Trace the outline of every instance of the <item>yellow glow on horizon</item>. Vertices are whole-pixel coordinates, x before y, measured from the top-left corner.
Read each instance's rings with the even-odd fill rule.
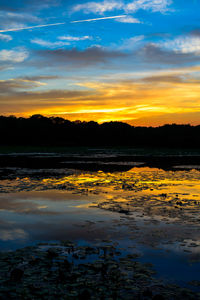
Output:
[[[81,87],[80,89],[70,90],[39,91],[7,97],[5,96],[1,101],[1,103],[6,115],[10,115],[23,116],[27,117],[34,114],[41,114],[47,116],[58,116],[73,121],[77,120],[86,121],[96,121],[100,123],[111,121],[123,121],[133,125],[154,126],[170,123],[183,123],[200,124],[200,74],[199,76],[200,66],[193,68],[187,68],[171,71],[162,71],[162,75],[155,74],[151,74],[151,76],[138,79],[133,79],[117,81],[112,80],[85,82],[78,82],[73,85]],[[191,76],[195,71],[195,77]],[[191,70],[192,74],[187,75]]]
[[[102,108],[98,109],[83,109],[67,112],[61,111],[63,112],[58,112],[56,113],[57,115],[62,114],[60,115],[67,114],[86,114],[99,113],[103,113],[118,112],[126,110],[128,110],[128,108],[113,108],[105,109]]]

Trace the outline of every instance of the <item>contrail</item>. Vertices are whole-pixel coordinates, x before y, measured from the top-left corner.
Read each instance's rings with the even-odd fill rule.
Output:
[[[71,21],[71,23],[75,23],[86,22],[96,21],[101,20],[110,19],[123,18],[127,16],[125,15],[119,15],[117,16],[105,17],[101,18],[89,19],[83,20]]]
[[[12,32],[26,30],[37,28],[39,28],[51,26],[55,26],[67,24],[65,23],[54,23],[54,24],[38,25],[29,27],[19,28],[14,28],[10,29],[0,30],[1,33],[8,32]]]
[[[12,32],[19,31],[28,30],[38,28],[53,26],[57,26],[66,24],[66,22],[62,22],[64,23],[57,23],[41,25],[37,25],[28,27],[16,28],[12,28],[8,29],[0,30],[0,33]],[[72,23],[89,22],[94,21],[110,19],[123,18],[127,16],[125,15],[120,15],[116,16],[106,17],[92,19],[80,20],[75,21],[71,21],[71,23]]]

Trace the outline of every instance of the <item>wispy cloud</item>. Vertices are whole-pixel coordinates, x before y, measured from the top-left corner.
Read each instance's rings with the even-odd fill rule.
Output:
[[[7,42],[12,40],[12,37],[10,35],[0,34],[0,40],[6,41]]]
[[[90,40],[93,38],[90,36],[84,36],[80,37],[70,36],[62,36],[58,37],[58,39],[62,40],[73,41],[71,42],[76,41]]]
[[[12,32],[25,30],[29,30],[37,28],[47,27],[52,26],[57,26],[67,24],[64,22],[62,23],[57,23],[51,24],[39,25],[27,27],[12,28],[0,30],[0,33],[8,32]]]
[[[66,112],[68,111],[57,112],[56,115],[60,115],[69,114],[73,115],[74,114],[85,114],[102,113],[107,113],[111,112],[109,113],[124,111],[128,110],[128,108],[126,107],[121,107],[119,108],[109,108],[105,109],[107,108],[102,109],[104,108],[98,109],[81,109],[74,111],[70,111]]]
[[[89,36],[76,37],[72,36],[62,36],[58,37],[59,41],[55,41],[53,42],[37,38],[31,40],[31,44],[32,43],[45,47],[50,48],[62,48],[62,47],[70,45],[70,42],[75,42],[82,41],[90,39],[93,39]]]
[[[117,51],[106,49],[99,47],[90,47],[83,50],[77,49],[78,48],[67,49],[43,50],[37,50],[35,53],[39,60],[34,62],[34,66],[38,65],[37,66],[41,68],[48,67],[53,67],[66,68],[66,66],[69,68],[83,68],[95,66],[99,64],[111,64],[113,60],[117,59],[121,59],[128,56],[126,55],[128,54]]]
[[[81,20],[71,21],[71,23],[75,23],[86,22],[96,21],[110,19],[114,19],[123,18],[127,16],[125,15],[120,15],[116,16],[112,16],[108,17],[97,18],[91,19]]]
[[[42,23],[43,22],[41,18],[37,17],[35,14],[24,12],[8,11],[1,11],[1,8],[0,11],[0,26],[1,32],[6,32],[10,30],[8,29],[15,29],[27,27],[33,24],[37,25]]]
[[[0,61],[5,62],[9,62],[18,63],[22,62],[26,59],[27,59],[29,55],[27,50],[23,48],[16,48],[13,50],[5,50],[5,49],[0,51]]]
[[[12,77],[12,79],[4,80],[0,80],[0,94],[8,93],[19,90],[30,89],[46,85],[46,83],[33,80],[17,78],[13,79]]]
[[[105,12],[115,10],[117,9],[121,9],[123,6],[123,2],[119,1],[106,1],[106,0],[102,2],[88,2],[84,4],[79,4],[74,6],[73,8],[73,12],[80,11],[84,11],[84,13],[95,13],[102,14]]]
[[[82,11],[85,13],[89,13],[102,14],[109,11],[120,10],[122,10],[126,12],[135,12],[139,10],[148,10],[154,12],[158,12],[163,13],[167,11],[169,11],[169,7],[172,3],[172,0],[141,0],[129,1],[128,3],[123,1],[115,1],[117,0],[110,1],[106,0],[102,2],[89,2],[82,4],[75,5],[72,10],[72,12]]]
[[[136,50],[138,51],[134,54],[139,58],[139,57],[144,61],[142,62],[152,63],[155,65],[166,64],[171,66],[172,65],[182,65],[188,63],[190,63],[199,62],[200,58],[200,57],[197,53],[178,51],[174,49],[176,48],[170,47],[169,49],[169,45],[170,44],[161,42],[160,44],[156,43],[149,43],[145,44],[143,48]]]
[[[140,35],[138,36],[132,37],[128,39],[125,39],[121,45],[121,46],[118,47],[119,50],[132,50],[139,46],[140,44],[141,46],[141,42],[144,41],[145,36],[144,35]]]
[[[172,3],[172,0],[137,0],[131,2],[124,7],[125,11],[128,11],[135,12],[139,10],[149,10],[153,12],[158,12],[163,13],[167,11],[169,11],[169,7]]]
[[[142,23],[140,20],[131,16],[128,15],[123,18],[121,18],[117,19],[117,22],[126,23],[131,23],[129,24],[138,23]]]
[[[0,14],[1,18],[4,18],[9,19],[10,22],[16,21],[25,22],[38,22],[42,20],[36,16],[32,14],[26,13],[9,12],[1,12]]]
[[[59,41],[54,42],[46,41],[42,39],[36,39],[38,38],[31,40],[31,44],[32,43],[45,47],[49,48],[53,48],[62,47],[70,44],[69,42],[65,42]]]
[[[162,41],[161,45],[168,49],[178,52],[186,54],[189,53],[193,53],[199,55],[200,55],[200,36],[196,35],[187,35],[185,36],[179,36],[172,40],[168,40],[165,42],[163,43]]]
[[[9,65],[8,65],[0,65],[0,71],[11,70],[15,69],[11,66]]]
[[[35,15],[28,13],[22,12],[24,13],[12,12],[0,11],[0,27],[3,27],[4,29],[15,28],[15,26],[19,26],[19,25],[28,23],[32,22],[33,23],[37,23],[37,24],[42,22],[41,18],[40,18]]]
[[[4,109],[4,113],[7,114],[30,115],[34,113],[40,113],[50,115],[60,115],[71,120],[95,120],[101,122],[107,120],[111,121],[116,120],[131,120],[135,119],[136,124],[143,125],[158,125],[170,122],[179,122],[183,123],[184,121],[199,124],[199,93],[200,89],[199,85],[199,81],[195,76],[187,78],[187,76],[182,77],[181,73],[185,71],[180,69],[180,76],[175,76],[174,71],[167,70],[168,77],[164,73],[142,78],[139,80],[124,80],[105,82],[94,81],[90,82],[80,82],[79,86],[85,89],[47,90],[41,90],[33,91],[33,88],[37,88],[37,83],[33,82],[27,83],[19,80],[5,81],[0,85],[4,94],[1,98],[1,105]],[[27,91],[29,85],[31,90]]]

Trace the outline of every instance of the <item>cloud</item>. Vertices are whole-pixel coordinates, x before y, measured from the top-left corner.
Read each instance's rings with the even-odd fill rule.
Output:
[[[41,89],[33,92],[33,88],[38,87],[45,80],[50,80],[57,79],[57,76],[38,76],[19,78],[0,82],[1,97],[0,104],[2,113],[7,114],[15,114],[19,116],[27,116],[36,113],[41,113],[49,116],[54,115],[58,115],[73,120],[95,120],[101,122],[115,120],[120,120],[139,125],[161,125],[170,121],[175,122],[192,122],[197,124],[199,121],[200,107],[199,102],[200,84],[200,78],[197,76],[200,69],[200,66],[186,68],[159,70],[155,72],[140,74],[140,79],[137,74],[133,74],[131,79],[124,80],[127,76],[121,74],[118,79],[112,78],[96,81],[82,81],[78,80],[76,88],[71,88],[64,90],[47,90]],[[193,114],[195,118],[190,118]]]
[[[5,11],[17,12],[19,11],[21,12],[22,10],[25,11],[29,12],[30,11],[32,12],[34,10],[39,11],[43,9],[47,9],[51,7],[60,5],[61,0],[42,0],[44,1],[36,0],[20,0],[20,6],[16,5],[16,0],[10,0],[5,2],[7,3],[5,4],[0,4],[0,10]]]
[[[42,81],[46,81],[51,80],[62,78],[60,76],[54,75],[49,76],[45,75],[42,76],[40,75],[36,76],[26,76],[17,78],[13,78],[5,80],[0,80],[0,94],[6,94],[18,92],[21,90],[28,90],[39,87],[46,86],[46,83]]]
[[[37,87],[39,87],[46,84],[35,80],[15,78],[16,79],[0,80],[0,94],[15,92],[15,91],[23,89],[31,89]]]
[[[4,65],[0,65],[0,71],[3,71],[9,69],[9,66]]]
[[[38,81],[49,80],[58,79],[62,78],[62,76],[54,75],[36,75],[34,76],[26,76],[18,78],[17,79],[32,81],[35,81],[33,82]]]
[[[0,34],[0,40],[5,41],[7,42],[12,40],[12,37],[10,35]]]
[[[105,12],[122,9],[121,8],[123,7],[123,3],[120,1],[106,1],[106,0],[102,2],[88,2],[83,4],[79,4],[74,6],[72,11],[75,12],[79,11],[83,11],[85,13],[89,13],[102,14]]]
[[[72,12],[82,11],[87,14],[89,13],[102,14],[115,10],[122,10],[126,12],[136,12],[139,10],[148,10],[153,12],[157,12],[164,13],[169,10],[169,6],[172,4],[172,0],[141,0],[129,1],[128,3],[123,1],[108,1],[106,0],[102,2],[89,2],[82,4],[75,5],[72,9]]]
[[[50,48],[60,48],[67,45],[71,45],[70,44],[69,42],[55,41],[57,42],[44,41],[46,40],[36,38],[36,39],[31,40],[31,44],[32,43],[45,47]]]
[[[135,54],[139,59],[139,57],[149,63],[156,64],[154,63],[160,64],[160,63],[172,65],[176,65],[200,61],[200,56],[195,55],[191,55],[191,53],[188,53],[178,52],[175,50],[163,48],[163,44],[148,43],[142,48],[138,50]]]
[[[165,83],[172,84],[186,84],[199,83],[199,80],[190,77],[190,76],[183,74],[185,75],[177,74],[171,74],[167,75],[153,75],[148,77],[142,78],[141,82],[146,82],[156,84],[161,84]]]
[[[24,13],[10,12],[2,12],[4,13],[0,13],[1,19],[2,22],[2,18],[5,19],[9,20],[11,22],[18,22],[16,21],[23,22],[38,22],[42,20],[38,17],[29,13],[25,13],[23,12]]]
[[[200,110],[199,99],[199,91],[200,93],[199,81],[195,77],[179,76],[172,71],[168,70],[165,75],[157,76],[152,75],[148,77],[144,77],[139,80],[134,80],[102,82],[80,82],[79,85],[83,89],[36,91],[38,92],[28,91],[21,92],[12,90],[10,94],[1,96],[1,109],[4,114],[31,115],[35,113],[41,113],[47,115],[57,115],[62,116],[71,120],[95,120],[101,122],[115,120],[125,120],[131,123],[134,119],[134,124],[142,125],[145,124],[144,119],[147,120],[149,125],[155,124],[152,120],[156,118],[156,126],[167,122],[167,120],[177,121],[187,120],[187,123],[191,122],[190,116],[196,113],[196,117],[192,119],[194,123],[198,123]],[[184,72],[184,70],[178,70]]]
[[[60,22],[55,24],[45,24],[45,19],[49,19],[47,15],[42,20],[40,10],[49,8],[53,6],[58,6],[61,2],[58,0],[43,0],[42,2],[38,0],[20,0],[20,5],[16,4],[16,0],[10,0],[4,5],[0,5],[0,32],[2,33],[11,32],[15,32],[24,30],[28,30],[45,27],[52,26],[61,25]],[[11,37],[3,37],[1,34],[1,40],[9,41]]]
[[[11,28],[3,30],[0,30],[0,32],[13,32],[17,31],[28,30],[38,28],[40,28],[54,26],[64,25],[66,23],[53,23],[55,24],[50,24],[40,25],[25,27]]]
[[[23,12],[24,13],[20,12],[21,13],[16,12],[4,11],[5,12],[0,11],[0,23],[3,28],[8,29],[13,24],[18,24],[30,22],[41,22],[41,19],[35,15],[29,13]]]
[[[172,3],[172,0],[136,0],[126,5],[125,10],[125,11],[130,12],[135,12],[139,10],[149,10],[153,12],[158,12],[163,13],[167,11],[169,11],[169,7]]]
[[[125,39],[122,44],[118,47],[121,50],[133,50],[136,46],[138,47],[144,39],[145,37],[144,35],[140,35],[138,36],[132,37],[128,39]]]
[[[62,48],[62,47],[70,45],[70,42],[75,42],[87,40],[92,39],[90,36],[75,37],[71,36],[61,36],[57,38],[61,41],[55,41],[53,42],[37,38],[31,40],[31,44],[32,43],[48,48],[53,48],[51,49],[58,48]]]
[[[29,60],[28,65],[41,68],[42,67],[63,68],[70,68],[70,70],[78,68],[89,67],[93,67],[101,63],[101,68],[104,68],[106,63],[108,68],[112,68],[120,70],[134,67],[138,68],[139,63],[142,68],[153,66],[154,70],[156,66],[169,64],[169,66],[177,65],[182,65],[190,63],[196,63],[200,61],[200,56],[195,53],[185,53],[165,48],[164,43],[163,42],[157,43],[150,43],[146,41],[144,35],[137,36],[134,36],[130,38],[119,41],[117,44],[113,43],[106,47],[96,46],[86,48],[82,50],[75,48],[61,48],[63,44],[60,44],[60,41],[56,41],[55,44],[51,42],[40,40],[35,42],[42,44],[47,47],[53,48],[58,47],[58,49],[52,50],[49,49],[45,50],[33,50],[32,60]],[[66,40],[67,44],[68,40]]]
[[[1,28],[0,32],[15,31],[19,28],[22,28],[27,27],[26,23],[37,23],[41,22],[41,19],[35,15],[28,13],[24,12],[17,13],[19,12],[12,12],[6,11],[2,12],[1,10],[0,15],[0,28]],[[12,29],[16,29],[15,30],[12,30]]]
[[[198,37],[200,37],[200,29],[194,29],[196,30],[192,30],[190,33],[190,35]]]
[[[29,55],[27,50],[23,48],[16,48],[13,50],[1,50],[0,53],[0,62],[9,62],[18,63],[22,62],[27,59]]]
[[[59,37],[58,38],[58,39],[62,40],[73,41],[71,42],[77,41],[90,40],[93,38],[90,36],[84,36],[80,37],[70,36],[61,36]]]
[[[28,10],[32,9],[39,10],[39,11],[45,9],[50,9],[48,8],[59,6],[61,4],[61,0],[41,0],[43,1],[39,0],[26,0],[24,1],[25,9],[27,8]],[[15,1],[17,0],[12,0]]]
[[[145,41],[145,36],[142,35],[123,40],[116,44],[114,43],[107,47],[94,46],[81,50],[76,48],[72,48],[49,50],[34,50],[33,55],[33,59],[28,61],[29,67],[31,65],[35,67],[51,67],[61,69],[68,68],[72,69],[88,67],[93,67],[101,64],[101,68],[104,68],[106,63],[108,68],[122,70],[124,67],[126,70],[136,66],[138,69],[138,64],[142,65],[143,69],[146,65],[148,68],[152,65],[155,70],[155,66],[161,65],[167,65],[171,66],[176,65],[182,65],[190,63],[196,63],[200,61],[200,54],[199,56],[195,53],[183,53],[170,49],[166,49],[162,43],[150,43]],[[50,44],[49,46],[54,46]]]
[[[82,20],[71,21],[71,23],[75,23],[88,22],[103,20],[111,19],[115,19],[122,18],[126,17],[126,15],[119,15],[117,16],[113,16],[107,17],[97,18]]]
[[[128,15],[123,18],[118,19],[115,21],[122,23],[128,23],[132,24],[136,23],[140,24],[138,23],[142,23],[140,20],[131,16]]]
[[[8,113],[12,111],[16,114],[24,112],[31,114],[38,113],[40,109],[42,113],[44,113],[51,110],[52,106],[54,111],[60,111],[60,107],[68,107],[72,112],[76,106],[87,104],[90,102],[95,102],[95,99],[90,99],[97,96],[97,93],[92,91],[86,90],[55,90],[31,91],[33,90],[26,91],[22,82],[24,91],[20,91],[21,87],[15,86],[12,87],[8,85],[7,88],[5,85],[1,87],[2,91],[0,101],[1,107],[0,114]],[[30,90],[31,89],[36,86],[30,86]],[[58,110],[55,108],[58,107]]]
[[[47,66],[48,67],[50,63],[52,66],[67,67],[80,68],[82,67],[95,66],[100,63],[107,63],[111,61],[116,58],[122,58],[128,55],[119,51],[115,51],[104,49],[100,47],[92,47],[84,50],[79,50],[75,48],[69,49],[44,50],[39,50],[35,52],[38,57],[37,62],[33,61],[35,66],[36,64],[41,67]]]
[[[193,66],[183,67],[181,66],[177,68],[177,67],[168,68],[164,69],[165,68],[160,68],[144,70],[138,70],[122,72],[117,72],[113,74],[113,72],[105,74],[106,75],[100,75],[93,78],[94,80],[104,82],[119,82],[123,77],[123,82],[137,82],[141,81],[142,82],[145,80],[150,79],[155,77],[162,80],[164,78],[177,77],[183,79],[186,83],[186,80],[191,83],[198,79],[200,70],[200,65],[195,65],[197,66]],[[73,80],[84,82],[84,76],[80,77],[73,77],[72,76]],[[193,80],[190,79],[193,78]]]
[[[165,42],[160,44],[163,46],[167,49],[171,49],[174,51],[187,54],[188,53],[193,53],[199,55],[200,53],[200,33],[198,37],[197,33],[196,35],[192,34],[194,35],[182,36],[176,37],[176,38],[172,40],[168,40]]]

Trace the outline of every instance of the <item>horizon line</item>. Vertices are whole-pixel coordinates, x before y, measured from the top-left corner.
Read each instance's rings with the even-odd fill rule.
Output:
[[[153,128],[157,128],[167,126],[188,126],[195,127],[200,126],[200,123],[196,125],[194,125],[190,123],[166,123],[162,125],[134,125],[122,120],[113,120],[100,122],[93,120],[85,121],[87,120],[80,120],[78,119],[73,121],[59,116],[54,115],[50,116],[46,116],[41,114],[36,114],[30,115],[26,117],[24,116],[8,115],[4,115],[0,114],[0,119],[1,117],[10,118],[14,118],[19,119],[21,118],[26,119],[30,119],[31,117],[38,116],[49,119],[54,118],[58,118],[74,123],[76,122],[87,123],[93,122],[98,124],[99,125],[106,123],[121,123],[126,124],[132,127],[142,127],[149,128],[149,127]]]

